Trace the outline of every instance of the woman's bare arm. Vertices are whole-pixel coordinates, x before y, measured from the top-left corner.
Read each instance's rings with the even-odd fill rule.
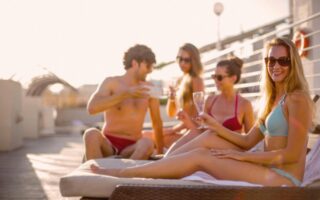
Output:
[[[294,163],[299,161],[302,155],[306,153],[306,148],[308,129],[311,124],[312,114],[311,107],[307,98],[303,94],[296,93],[288,95],[287,99],[288,119],[288,123],[289,127],[288,134],[287,146],[285,148],[277,150],[265,152],[237,152],[231,151],[219,152],[215,154],[218,156],[256,163],[268,165],[274,165],[287,164]]]

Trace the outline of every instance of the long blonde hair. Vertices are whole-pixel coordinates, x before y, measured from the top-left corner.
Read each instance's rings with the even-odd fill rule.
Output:
[[[199,50],[194,45],[190,43],[187,43],[180,47],[179,52],[181,51],[185,51],[190,55],[191,61],[191,68],[189,72],[183,76],[179,78],[178,82],[179,86],[179,90],[177,96],[179,103],[183,106],[188,102],[192,101],[192,95],[193,91],[192,82],[193,78],[200,77],[202,73],[203,69],[203,66],[201,62]]]
[[[312,101],[310,97],[308,84],[305,77],[301,59],[299,55],[296,47],[294,43],[290,40],[286,38],[280,37],[282,38],[276,38],[272,40],[266,45],[265,50],[265,55],[268,55],[269,51],[270,51],[271,47],[278,46],[282,46],[286,48],[289,57],[291,62],[290,65],[290,70],[288,75],[284,81],[284,89],[285,93],[290,93],[296,91],[300,91],[306,94],[310,98],[308,98],[311,106],[313,105]],[[269,74],[266,66],[264,65],[261,80],[260,90],[262,93],[262,104],[265,109],[260,109],[259,115],[259,119],[264,122],[268,114],[270,113],[275,100],[276,91],[275,84],[271,78]]]

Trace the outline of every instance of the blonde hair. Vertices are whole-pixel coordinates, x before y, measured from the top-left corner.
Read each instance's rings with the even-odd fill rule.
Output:
[[[179,48],[179,52],[181,51],[185,51],[189,54],[191,61],[191,68],[189,72],[180,78],[178,82],[179,86],[179,93],[177,94],[177,98],[181,105],[182,106],[183,106],[188,102],[192,101],[192,95],[193,91],[192,82],[193,78],[195,78],[200,77],[203,71],[203,65],[202,65],[199,51],[196,46],[190,43],[185,44]]]
[[[306,94],[309,100],[311,106],[313,105],[312,101],[310,97],[308,84],[305,77],[301,60],[296,47],[294,43],[290,40],[286,38],[276,38],[272,40],[266,45],[265,50],[265,55],[267,55],[272,47],[277,46],[282,46],[286,48],[288,55],[290,59],[290,70],[288,75],[284,81],[284,89],[285,93],[291,93],[295,91],[300,91]],[[264,65],[261,80],[260,90],[262,93],[262,104],[264,109],[260,109],[259,116],[260,121],[264,122],[268,114],[270,113],[275,100],[276,91],[275,84],[271,78],[269,74],[266,66]]]

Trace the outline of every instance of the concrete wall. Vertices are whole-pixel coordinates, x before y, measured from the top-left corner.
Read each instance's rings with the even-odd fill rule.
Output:
[[[22,119],[23,121],[22,114],[22,88],[20,83],[8,80],[0,80],[0,95],[1,93],[0,102],[0,143],[0,151],[7,151],[12,150],[21,146],[22,144]]]

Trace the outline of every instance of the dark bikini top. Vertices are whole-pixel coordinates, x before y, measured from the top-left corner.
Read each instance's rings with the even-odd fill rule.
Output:
[[[241,130],[242,128],[242,124],[239,123],[237,116],[238,99],[238,94],[236,95],[235,104],[235,113],[234,117],[232,117],[228,119],[225,120],[222,124],[224,127],[229,129],[230,130],[234,131]],[[209,108],[209,114],[210,116],[214,117],[210,112],[217,98],[215,98],[212,102]]]

